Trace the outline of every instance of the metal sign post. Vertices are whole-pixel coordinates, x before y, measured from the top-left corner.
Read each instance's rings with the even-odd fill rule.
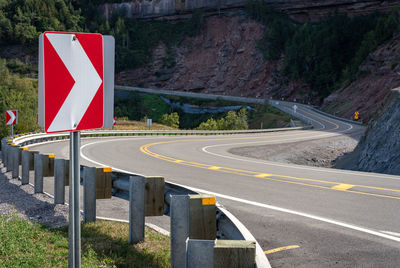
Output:
[[[68,266],[70,267],[79,268],[81,265],[81,241],[80,218],[80,151],[80,131],[75,131],[70,133],[70,166],[69,179],[70,183],[69,200],[69,257]]]
[[[13,125],[11,125],[11,136],[14,136]]]

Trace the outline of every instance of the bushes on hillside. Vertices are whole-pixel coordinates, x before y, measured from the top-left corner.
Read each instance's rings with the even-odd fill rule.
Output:
[[[208,119],[207,121],[200,124],[197,128],[199,130],[241,130],[248,129],[247,116],[247,111],[244,107],[237,112],[232,110],[228,112],[226,116],[218,120],[216,120],[212,118]]]
[[[160,123],[171,127],[178,128],[179,128],[179,117],[178,113],[174,112],[175,113],[167,114],[163,114],[161,118]]]

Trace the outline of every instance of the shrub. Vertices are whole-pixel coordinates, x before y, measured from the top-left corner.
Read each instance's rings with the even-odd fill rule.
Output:
[[[176,128],[179,128],[179,117],[178,113],[174,112],[175,113],[167,114],[163,114],[161,118],[160,123],[161,123],[168,126]]]

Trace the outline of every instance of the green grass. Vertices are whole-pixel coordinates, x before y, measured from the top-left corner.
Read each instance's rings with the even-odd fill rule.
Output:
[[[128,244],[128,233],[129,229],[128,224],[124,223],[103,221],[98,221],[94,223],[82,224],[81,234],[82,240],[82,267],[169,267],[169,254],[170,250],[168,237],[159,234],[152,230],[146,229],[146,238],[144,242],[133,245]],[[28,221],[22,220],[15,216],[10,217],[6,216],[0,216],[0,267],[68,267],[68,228],[50,229],[44,226],[37,224],[32,225]]]

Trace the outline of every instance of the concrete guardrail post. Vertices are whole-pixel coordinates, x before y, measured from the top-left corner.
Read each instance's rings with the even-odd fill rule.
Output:
[[[186,242],[186,267],[189,268],[204,268],[202,267],[213,268],[214,266],[214,250],[215,240],[193,240],[188,238]],[[242,267],[240,266],[229,266],[232,267]]]
[[[35,154],[34,157],[34,193],[43,193],[43,174],[44,158],[48,156],[41,154]]]
[[[12,154],[11,150],[12,146],[11,144],[7,144],[6,149],[7,147],[6,152],[6,172],[11,171],[12,169]]]
[[[20,154],[20,147],[18,146],[14,146],[11,148],[12,154],[12,178],[16,179],[17,178],[19,177],[19,172]]]
[[[186,263],[186,241],[189,236],[189,195],[171,195],[170,213],[170,217],[171,225],[170,223],[171,251],[170,250],[171,257],[171,268],[178,268],[185,267]]]
[[[213,243],[216,238],[216,197],[209,195],[190,195],[186,196],[171,196],[171,225],[171,267],[185,267],[186,262],[182,260],[186,260],[187,249],[186,244],[188,238],[192,240],[211,240]],[[194,246],[191,251],[196,250],[197,246]],[[197,254],[192,252],[193,256]]]
[[[28,148],[23,148],[23,150],[21,154],[22,167],[21,182],[22,185],[25,185],[29,183],[29,177],[30,153],[28,150]]]
[[[6,152],[6,140],[4,137],[1,141],[1,145],[2,159],[3,165],[4,167]]]
[[[96,179],[97,168],[95,167],[84,167],[83,188],[84,188],[83,193],[83,210],[84,212],[83,217],[84,222],[92,222],[96,221]]]
[[[64,159],[54,159],[54,204],[64,204],[65,202],[65,189],[66,171],[67,169],[66,164],[66,160]]]
[[[145,234],[145,192],[146,178],[141,176],[130,176],[129,197],[129,243],[133,244],[144,240]]]
[[[129,208],[130,213],[129,220],[129,239],[130,243],[136,243],[144,240],[145,232],[144,228],[145,216],[160,216],[164,215],[164,195],[165,181],[163,177],[152,177],[130,176],[129,193]]]

